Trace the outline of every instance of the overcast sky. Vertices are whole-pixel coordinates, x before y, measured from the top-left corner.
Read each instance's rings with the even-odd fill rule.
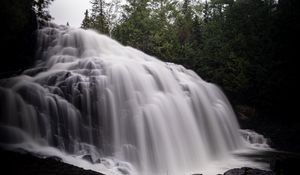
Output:
[[[56,0],[51,4],[50,8],[50,12],[51,16],[55,18],[53,21],[57,24],[61,24],[66,25],[68,21],[70,25],[71,26],[76,27],[80,27],[81,24],[84,17],[84,13],[86,9],[90,9],[91,7],[90,0]]]

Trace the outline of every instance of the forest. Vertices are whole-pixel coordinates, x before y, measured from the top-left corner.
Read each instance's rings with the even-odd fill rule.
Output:
[[[129,0],[123,1],[115,0],[108,2],[101,0],[91,0],[92,8],[86,10],[82,24],[82,29],[92,29],[107,35],[125,45],[137,48],[164,61],[180,64],[194,71],[205,80],[216,84],[225,92],[233,106],[243,128],[252,128],[270,137],[276,148],[300,152],[299,128],[297,108],[298,93],[296,86],[298,78],[297,70],[298,66],[297,59],[300,26],[299,19],[299,1],[295,0],[219,0],[203,1],[185,0],[181,1],[175,0]],[[1,48],[2,57],[1,70],[1,78],[19,74],[25,69],[33,65],[35,61],[34,57],[35,47],[35,30],[39,27],[37,19],[41,21],[50,21],[51,17],[47,9],[53,0],[16,0],[16,1],[0,1],[2,25],[1,30],[1,39],[4,44]]]

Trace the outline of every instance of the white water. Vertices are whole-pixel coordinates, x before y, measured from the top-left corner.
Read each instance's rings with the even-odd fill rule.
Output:
[[[111,39],[92,31],[54,26],[39,30],[39,41],[38,58],[41,59],[34,68],[24,71],[23,75],[1,81],[0,92],[1,104],[0,131],[7,138],[2,138],[1,142],[12,147],[21,147],[33,152],[62,157],[65,162],[86,168],[109,174],[170,175],[186,175],[194,173],[212,174],[221,173],[227,169],[235,167],[246,166],[264,168],[263,165],[235,157],[232,153],[238,150],[246,150],[254,144],[244,139],[240,133],[238,124],[232,108],[224,95],[218,87],[204,81],[192,71],[178,65],[163,62],[142,52],[132,48],[123,46]],[[89,155],[95,164],[90,163],[80,158],[85,155]]]

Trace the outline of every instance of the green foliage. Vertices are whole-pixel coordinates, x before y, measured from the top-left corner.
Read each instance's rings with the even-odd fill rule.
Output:
[[[106,8],[108,4],[103,0],[92,0],[91,3],[92,5],[91,14],[89,17],[89,13],[87,9],[85,13],[84,14],[85,16],[82,23],[81,28],[88,29],[93,29],[103,34],[109,34],[109,22],[107,17],[107,13],[105,12],[105,8]]]
[[[140,49],[148,52],[152,50],[150,41],[152,37],[154,27],[155,27],[150,15],[150,10],[147,8],[149,0],[141,0],[139,1],[133,1],[129,2],[129,4],[125,6],[125,13],[121,24],[116,26],[116,27],[113,31],[113,36],[117,39],[119,40],[126,45],[129,45]]]
[[[81,27],[81,28],[86,29],[92,28],[92,24],[91,21],[92,23],[91,19],[92,20],[90,16],[89,17],[89,12],[87,9],[84,14],[85,16],[82,22]]]

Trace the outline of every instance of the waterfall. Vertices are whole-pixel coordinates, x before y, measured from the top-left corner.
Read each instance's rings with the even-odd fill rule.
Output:
[[[0,80],[0,131],[4,137],[0,139],[1,144],[21,147],[32,151],[40,149],[43,153],[53,154],[57,152],[86,162],[84,158],[89,157],[92,166],[101,166],[107,169],[114,169],[106,174],[173,175],[182,175],[202,172],[206,167],[211,167],[213,162],[220,160],[228,161],[233,157],[232,153],[236,150],[247,148],[250,144],[240,134],[239,126],[234,113],[226,97],[218,87],[201,79],[196,73],[179,65],[163,62],[136,49],[124,46],[104,35],[99,34],[93,31],[70,28],[53,24],[38,31],[38,44],[37,55],[39,59],[33,68],[25,70],[22,75],[6,79]]]

